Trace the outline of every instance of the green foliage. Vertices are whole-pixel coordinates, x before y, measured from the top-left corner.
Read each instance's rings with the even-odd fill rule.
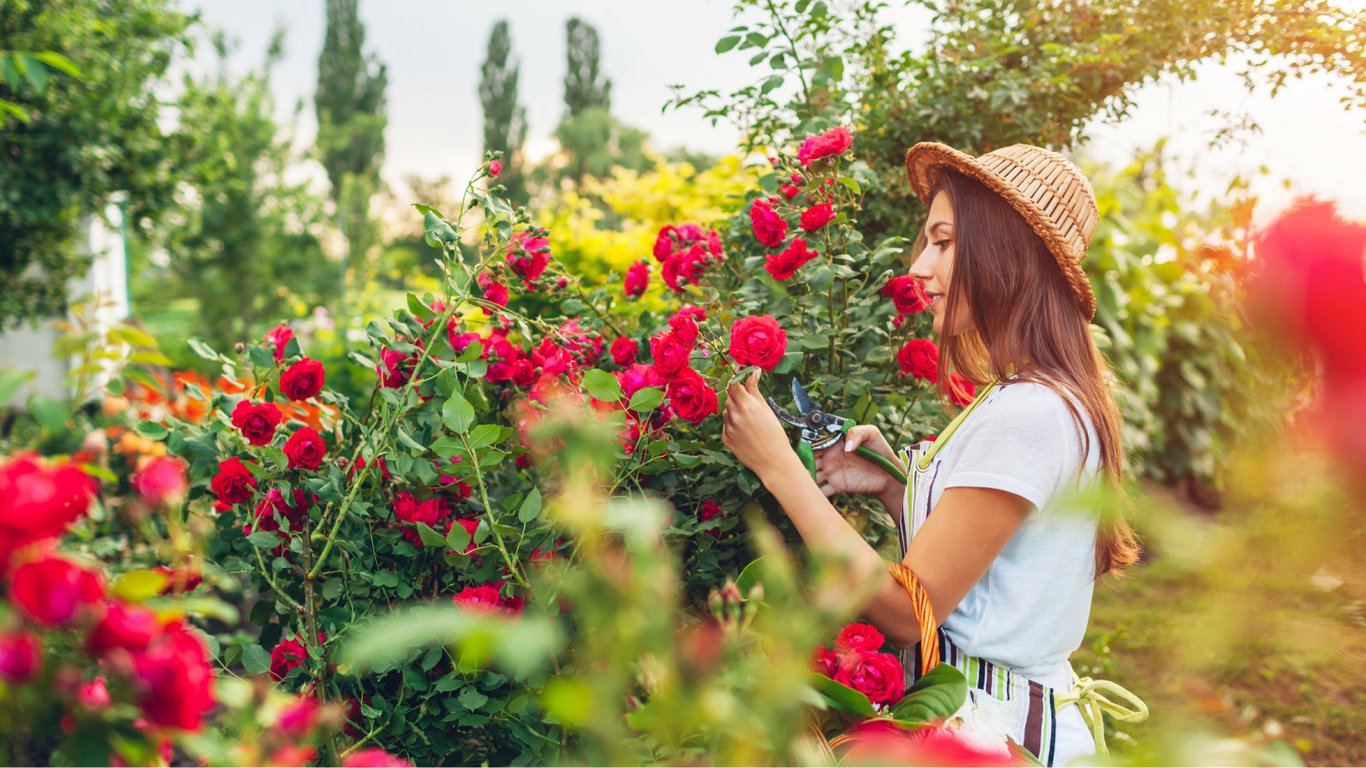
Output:
[[[481,67],[479,95],[483,113],[483,139],[485,152],[501,152],[502,171],[497,181],[506,188],[509,199],[515,202],[525,202],[526,196],[522,151],[526,137],[527,127],[525,109],[518,101],[520,65],[512,60],[510,30],[506,20],[500,20],[494,25],[488,40],[486,57]]]
[[[50,70],[78,79],[81,79],[79,68],[65,56],[54,51],[43,51],[31,53],[0,50],[0,86],[17,95],[26,89],[39,93],[45,91]],[[18,103],[0,97],[0,127],[11,118],[26,122],[29,118],[28,113]]]
[[[136,225],[167,207],[173,188],[157,94],[172,61],[186,48],[189,17],[172,9],[165,0],[116,0],[97,6],[81,0],[11,0],[0,6],[0,38],[6,51],[54,52],[41,62],[60,67],[64,55],[79,69],[81,77],[47,77],[43,87],[25,90],[22,101],[29,120],[7,120],[0,127],[0,230],[0,328],[61,313],[65,308],[67,281],[85,271],[90,259],[77,248],[82,220],[101,214],[116,192],[122,193],[125,219]],[[30,85],[43,69],[29,66],[24,76]],[[0,85],[0,100],[15,96],[8,85]],[[7,55],[7,71],[15,64]]]
[[[271,68],[281,53],[278,39],[262,68],[237,78],[227,74],[225,44],[218,40],[219,73],[202,80],[185,77],[178,102],[180,124],[166,152],[179,170],[178,206],[157,231],[157,240],[170,258],[163,269],[148,261],[141,265],[135,300],[139,307],[154,310],[180,298],[193,298],[199,310],[195,325],[179,332],[201,335],[222,348],[255,335],[261,327],[281,321],[280,307],[293,303],[313,306],[336,292],[320,241],[324,201],[312,192],[306,182],[291,182],[285,177],[297,157],[290,140],[275,119],[269,78]]]

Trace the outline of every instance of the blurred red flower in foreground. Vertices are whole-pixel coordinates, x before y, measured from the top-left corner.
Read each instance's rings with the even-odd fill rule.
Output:
[[[58,536],[65,530],[66,526],[86,513],[91,497],[96,489],[95,482],[74,465],[66,464],[47,466],[35,456],[21,455],[0,465],[0,572],[4,571],[11,553],[22,546]]]
[[[889,721],[869,719],[856,725],[842,738],[841,764],[860,765],[943,766],[996,766],[1006,764],[1023,764],[1022,760],[1003,759],[1002,753],[982,751],[953,731],[940,728],[905,729]]]
[[[1320,404],[1322,425],[1333,448],[1346,463],[1348,475],[1363,485],[1358,489],[1366,495],[1366,431],[1360,428],[1366,421],[1366,223],[1348,221],[1338,216],[1331,203],[1303,199],[1261,232],[1256,247],[1262,270],[1249,284],[1249,306],[1255,316],[1296,343],[1309,346],[1320,360],[1324,379]]]

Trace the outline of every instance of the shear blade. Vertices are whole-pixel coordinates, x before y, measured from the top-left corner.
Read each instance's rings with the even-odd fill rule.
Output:
[[[796,377],[791,380],[791,387],[794,400],[800,413],[804,415],[808,414],[818,409]]]

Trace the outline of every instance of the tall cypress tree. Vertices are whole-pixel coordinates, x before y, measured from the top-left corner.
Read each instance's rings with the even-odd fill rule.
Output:
[[[386,67],[373,56],[363,54],[364,30],[358,14],[358,0],[326,0],[326,28],[324,45],[318,59],[318,81],[315,97],[318,131],[317,146],[331,185],[331,197],[337,207],[338,223],[347,245],[342,265],[342,292],[345,296],[347,262],[362,258],[376,238],[376,230],[369,216],[369,198],[379,188],[379,173],[384,155]]]
[[[598,32],[595,28],[577,17],[572,17],[567,23],[567,72],[564,80],[566,105],[570,117],[578,116],[585,111],[597,107],[610,109],[610,79],[599,80],[599,68],[600,48]]]
[[[479,92],[483,113],[484,151],[499,150],[503,152],[503,171],[498,180],[507,187],[509,198],[519,203],[525,200],[525,178],[523,174],[521,152],[527,133],[525,108],[518,103],[518,87],[520,64],[512,61],[509,25],[506,20],[499,20],[494,26],[489,38],[486,57],[481,69]]]

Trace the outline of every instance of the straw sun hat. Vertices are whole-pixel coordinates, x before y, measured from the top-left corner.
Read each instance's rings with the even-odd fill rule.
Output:
[[[976,158],[940,143],[922,142],[910,148],[905,156],[909,181],[917,195],[928,207],[934,185],[942,169],[950,169],[977,180],[1000,195],[1021,214],[1052,253],[1088,319],[1094,317],[1096,299],[1081,263],[1098,222],[1098,210],[1092,187],[1079,168],[1063,155],[1031,145],[1018,144],[996,150]]]

